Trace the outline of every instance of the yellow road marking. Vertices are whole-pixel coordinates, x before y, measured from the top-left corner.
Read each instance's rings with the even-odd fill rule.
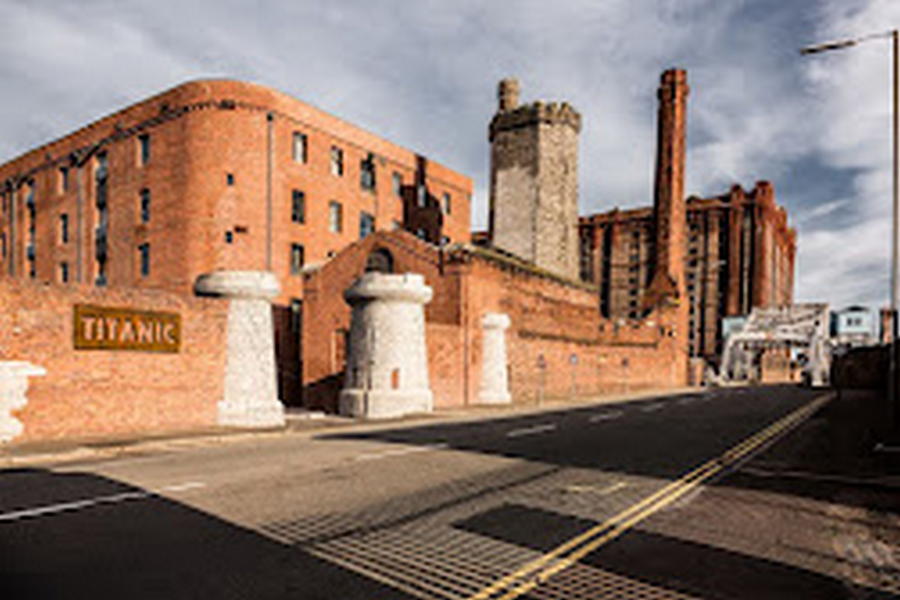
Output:
[[[752,452],[786,431],[805,420],[832,398],[829,393],[814,400],[730,449],[720,456],[705,463],[606,521],[589,529],[547,553],[528,563],[516,571],[501,578],[472,596],[467,600],[487,600],[506,590],[499,600],[512,600],[528,592],[598,548],[621,535],[641,521],[668,506],[725,469],[734,465]]]

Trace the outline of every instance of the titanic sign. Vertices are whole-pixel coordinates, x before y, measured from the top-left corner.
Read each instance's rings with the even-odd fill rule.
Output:
[[[181,316],[176,313],[136,310],[85,305],[75,305],[74,310],[74,348],[80,350],[145,351],[150,352],[175,353],[179,352],[181,339]]]

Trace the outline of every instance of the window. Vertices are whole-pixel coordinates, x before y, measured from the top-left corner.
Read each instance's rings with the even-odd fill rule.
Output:
[[[235,181],[234,176],[232,173],[227,173],[226,180],[228,186],[233,186]]]
[[[97,208],[96,219],[94,256],[96,273],[95,285],[102,287],[108,284],[107,264],[108,260],[108,226],[110,218],[108,200],[109,177],[108,172],[109,167],[107,154],[104,152],[97,155],[94,175],[95,193],[95,204]]]
[[[149,223],[150,219],[150,207],[151,197],[149,189],[146,188],[141,190],[140,195],[140,217],[141,223]]]
[[[305,134],[298,132],[294,132],[293,137],[293,160],[298,163],[307,163],[307,137]]]
[[[343,176],[344,167],[343,162],[343,150],[332,145],[330,156],[331,174],[337,176]]]
[[[225,243],[227,244],[231,244],[233,243],[234,235],[232,231],[226,231],[225,234]]]
[[[293,190],[292,194],[291,215],[292,222],[297,223],[305,223],[305,192],[298,190]]]
[[[451,195],[448,193],[444,193],[442,199],[442,209],[443,213],[448,215],[451,214]]]
[[[26,205],[28,213],[28,243],[26,251],[29,268],[29,277],[33,279],[36,278],[36,208],[34,194],[34,184],[33,182],[28,185],[28,191],[26,197]]]
[[[392,192],[394,196],[400,198],[402,195],[402,183],[403,183],[401,174],[397,172],[394,172],[392,178]]]
[[[402,223],[399,221],[394,220],[392,223],[392,230],[397,231],[402,229]]]
[[[336,233],[340,233],[342,230],[342,207],[340,203],[336,201],[331,201],[329,204],[329,231]]]
[[[418,228],[415,235],[420,239],[424,241],[427,241],[427,234],[424,228]]]
[[[374,191],[376,186],[375,160],[373,154],[369,153],[367,157],[361,161],[360,170],[360,178],[361,188],[366,191]]]
[[[139,151],[140,163],[142,166],[149,163],[151,155],[151,151],[150,134],[143,134],[138,137],[139,145]]]
[[[59,274],[61,283],[68,283],[69,279],[69,268],[67,262],[62,262],[60,266]]]
[[[427,202],[427,190],[424,184],[419,184],[417,187],[417,203],[419,207],[425,207]]]
[[[138,246],[140,261],[140,272],[142,277],[146,277],[150,275],[150,243],[144,243]]]
[[[0,255],[4,260],[7,255],[7,251],[6,236],[4,233],[0,233]]]
[[[290,300],[290,326],[293,334],[298,335],[302,332],[303,301],[295,298]]]
[[[69,185],[69,168],[64,166],[59,168],[59,186],[60,192],[64,192],[68,191]]]
[[[374,216],[368,213],[362,212],[360,215],[360,240],[366,237],[374,231],[375,227],[375,220]]]
[[[379,248],[371,253],[368,257],[366,263],[365,272],[376,272],[388,274],[393,273],[394,269],[394,261],[393,256],[390,251],[384,248]]]
[[[60,241],[64,244],[68,243],[69,239],[69,219],[67,214],[64,213],[60,215]]]
[[[293,276],[301,273],[304,265],[304,247],[300,244],[294,243],[291,244],[290,267],[290,271]]]
[[[108,162],[108,157],[105,151],[96,155],[96,178],[104,178],[107,176]]]

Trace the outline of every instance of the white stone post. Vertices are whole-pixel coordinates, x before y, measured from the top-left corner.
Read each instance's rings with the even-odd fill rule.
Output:
[[[223,398],[218,404],[218,425],[234,427],[269,427],[282,426],[285,422],[284,407],[278,399],[271,300],[278,295],[280,287],[275,274],[259,271],[220,271],[199,276],[194,289],[198,295],[221,297],[228,300],[227,357]]]
[[[425,334],[424,306],[432,297],[432,289],[425,285],[423,276],[415,274],[400,275],[371,272],[362,276],[343,295],[352,309],[344,390],[340,393],[340,414],[373,419],[398,417],[406,414],[432,412],[433,398],[429,383],[428,362]]]
[[[18,419],[13,416],[12,412],[24,408],[27,404],[28,377],[46,375],[46,369],[27,362],[17,361],[0,361],[0,443],[4,444],[12,441],[23,432],[24,426]]]
[[[506,331],[511,323],[510,319],[506,314],[498,313],[486,313],[482,319],[482,338],[483,350],[481,383],[479,393],[479,402],[486,404],[509,404],[511,400],[508,383],[508,373],[506,339]]]

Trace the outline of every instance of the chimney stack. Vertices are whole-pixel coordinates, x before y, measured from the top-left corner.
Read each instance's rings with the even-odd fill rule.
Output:
[[[499,112],[508,112],[514,110],[518,107],[519,102],[520,86],[518,80],[514,78],[506,78],[499,83],[498,92],[498,106]]]
[[[689,91],[686,71],[679,69],[669,69],[662,74],[658,95],[658,137],[655,188],[654,211],[656,234],[654,274],[650,287],[649,304],[657,305],[666,301],[685,304],[685,265],[687,238],[687,215],[684,191],[686,147],[686,101]]]

